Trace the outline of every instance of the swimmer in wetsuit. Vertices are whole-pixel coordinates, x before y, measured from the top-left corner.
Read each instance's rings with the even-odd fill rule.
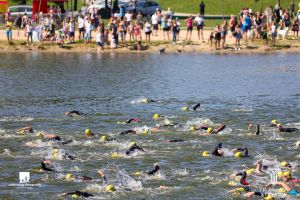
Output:
[[[27,126],[22,128],[21,128],[17,130],[17,133],[22,133],[20,134],[27,133],[34,133],[32,126]]]
[[[200,107],[201,104],[199,103],[197,104],[196,105],[192,107],[193,111],[199,111]]]
[[[74,117],[72,116],[76,116],[87,115],[79,111],[73,110],[74,111],[65,112],[64,115]]]
[[[231,152],[238,153],[236,152],[241,152],[241,151],[245,153],[237,156],[238,157],[251,157],[249,155],[248,148],[235,148],[237,149],[232,149]]]
[[[132,142],[129,149],[126,151],[126,155],[129,155],[136,150],[138,150],[144,152],[144,149],[139,146],[134,142]]]
[[[214,129],[210,127],[205,126],[201,126],[200,129],[202,130],[206,130],[206,133],[204,134],[217,134],[226,128],[226,125],[221,125],[216,129]]]
[[[173,139],[169,140],[165,140],[165,142],[172,143],[180,142],[184,142],[184,140],[182,139]]]
[[[136,131],[132,130],[125,130],[127,131],[123,131],[118,134],[121,135],[126,135],[130,133],[136,134]]]
[[[125,121],[125,123],[132,123],[133,122],[138,123],[143,122],[138,118],[132,118],[130,119]]]
[[[60,196],[61,196],[65,197],[69,195],[76,198],[81,197],[86,198],[94,196],[95,195],[85,192],[83,192],[76,190],[74,192],[70,192],[61,194]]]
[[[50,165],[52,163],[50,162],[52,161],[48,160],[43,159],[41,162],[41,170],[44,171],[56,171],[50,168],[47,168],[46,165]]]
[[[250,124],[249,123],[248,130],[253,127],[256,126],[256,128],[255,135],[259,135],[260,133],[260,125],[258,124]]]
[[[222,149],[222,143],[219,143],[216,148],[212,151],[212,155],[221,157],[225,154],[224,153]]]
[[[160,168],[156,162],[153,166],[154,166],[154,169],[150,171],[147,172],[147,175],[153,175],[160,170]]]
[[[299,129],[295,128],[284,128],[281,124],[277,124],[277,129],[281,132],[299,132]]]

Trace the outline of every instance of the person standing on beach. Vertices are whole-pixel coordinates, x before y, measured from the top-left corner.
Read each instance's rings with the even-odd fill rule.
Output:
[[[84,24],[85,26],[85,21],[83,17],[81,16],[79,16],[78,19],[78,23],[79,33],[78,40],[81,40],[82,37],[84,40],[85,31]]]
[[[227,34],[227,21],[224,21],[224,22],[221,28],[221,35],[222,43],[221,48],[224,49],[225,47],[226,38]]]
[[[29,39],[32,46],[33,44],[33,37],[32,39],[33,33],[33,27],[30,21],[29,20],[25,28],[26,29],[27,39],[27,46],[29,46]]]
[[[154,13],[151,18],[151,20],[153,28],[152,36],[158,36],[158,23],[159,17],[158,19],[157,13]]]
[[[275,46],[275,42],[277,34],[277,28],[276,23],[274,20],[271,27],[272,41],[272,45]]]
[[[13,23],[9,20],[6,20],[5,25],[6,29],[6,33],[7,39],[9,43],[12,43],[12,27]]]
[[[203,33],[204,22],[204,18],[200,15],[198,16],[194,19],[194,23],[195,22],[197,26],[198,36],[198,40],[200,40],[200,34],[203,41],[204,40]]]
[[[200,9],[200,16],[204,17],[205,9],[205,5],[203,1],[202,0],[199,7]]]
[[[216,50],[220,49],[221,34],[220,25],[218,24],[215,29],[214,31],[215,33],[215,37],[214,35],[215,41],[215,46]]]
[[[145,42],[150,44],[150,37],[152,32],[151,27],[151,25],[149,21],[148,20],[145,24],[144,31],[145,29]]]
[[[103,35],[101,31],[101,27],[98,27],[97,31],[96,40],[96,41],[98,48],[97,52],[99,53],[104,51],[104,46]]]
[[[189,40],[191,40],[192,33],[193,27],[193,19],[192,14],[187,20],[186,18],[187,26],[186,41],[188,38],[188,34],[189,36]]]
[[[238,25],[237,27],[236,25],[235,30],[233,33],[234,38],[235,36],[235,51],[240,50],[240,40],[242,36],[241,30]]]
[[[173,45],[175,45],[177,40],[177,34],[178,28],[177,23],[174,19],[172,22],[171,30],[172,29],[173,38],[172,42],[173,40]]]

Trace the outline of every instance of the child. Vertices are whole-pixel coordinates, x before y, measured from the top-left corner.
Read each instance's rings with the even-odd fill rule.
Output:
[[[237,26],[236,25],[235,30],[233,34],[235,38],[235,51],[240,50],[240,40],[242,36],[242,34],[241,29]]]
[[[98,27],[97,32],[96,38],[96,42],[98,46],[98,48],[97,52],[100,53],[102,51],[103,52],[104,51],[103,44],[103,35],[102,35],[100,27]]]
[[[214,32],[211,32],[209,38],[208,39],[208,43],[210,43],[210,47],[212,48],[213,41],[214,37]]]
[[[299,21],[298,23],[297,17],[294,21],[293,25],[293,29],[292,29],[294,33],[293,34],[293,39],[295,39],[295,32],[296,34],[296,39],[298,39],[299,25]]]

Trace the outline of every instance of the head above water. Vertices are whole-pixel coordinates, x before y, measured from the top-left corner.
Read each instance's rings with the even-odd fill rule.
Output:
[[[207,132],[208,134],[212,134],[213,132],[213,128],[209,127],[207,130]]]
[[[106,192],[112,192],[116,191],[116,187],[115,189],[114,185],[107,185],[105,189]]]
[[[85,134],[88,138],[89,137],[93,135],[90,129],[85,129]]]

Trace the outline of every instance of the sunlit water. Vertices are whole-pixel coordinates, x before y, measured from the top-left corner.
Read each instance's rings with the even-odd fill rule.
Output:
[[[86,190],[95,195],[94,199],[233,199],[240,197],[228,195],[227,191],[234,188],[228,185],[228,174],[252,167],[257,159],[264,158],[266,162],[287,160],[297,164],[300,152],[294,149],[294,143],[300,139],[299,133],[279,133],[274,129],[263,126],[269,124],[272,119],[277,119],[284,124],[299,127],[300,99],[300,63],[299,54],[238,55],[160,54],[72,54],[64,53],[50,54],[31,53],[27,54],[0,54],[0,133],[1,137],[0,162],[0,191],[1,199],[57,199],[59,194],[79,190]],[[244,159],[236,159],[231,156],[221,158],[201,157],[200,153],[206,150],[211,151],[221,141],[227,149],[238,147],[248,147],[252,158]],[[161,121],[152,119],[154,113],[164,114],[173,122],[181,123],[179,128],[166,128],[164,132],[146,134],[118,136],[117,133],[132,128],[141,132]],[[15,130],[31,124],[36,132],[41,131],[58,134],[64,139],[74,139],[73,143],[65,146],[43,142],[36,142],[35,134],[18,135]],[[58,173],[41,174],[34,171],[43,157],[50,158],[54,147],[78,157],[77,161],[53,160],[53,164]],[[197,132],[188,131],[189,126],[207,124],[215,128],[222,123],[228,126],[220,135],[204,136]],[[28,188],[7,187],[10,184],[19,183],[19,173],[23,171],[31,171],[31,183],[40,183],[42,187]],[[104,144],[98,139],[86,139],[83,132],[87,127],[95,132],[107,134],[118,140],[110,144]],[[102,179],[96,174],[98,169],[104,170],[110,183],[116,185],[118,191],[114,193],[103,192]],[[64,175],[68,173],[89,176],[97,180],[90,182],[65,182]],[[135,176],[132,173],[150,170],[156,161],[162,170],[157,177]],[[125,152],[131,141],[135,141],[147,152],[125,156]],[[253,136],[254,130],[247,130],[247,124],[252,122],[262,124],[261,136]],[[185,106],[191,106],[201,102],[201,112],[184,112],[180,109]],[[62,114],[71,110],[80,110],[88,116],[71,118]],[[120,124],[116,123],[134,117],[141,118],[143,122],[139,124]],[[182,143],[165,143],[164,140],[180,138],[186,141]],[[145,104],[140,101],[145,97],[155,99],[155,103]],[[259,180],[254,180],[258,187],[266,184],[270,180],[266,177],[259,186]],[[111,159],[112,152],[119,152],[120,158]],[[158,189],[162,185],[170,187],[166,189]]]

